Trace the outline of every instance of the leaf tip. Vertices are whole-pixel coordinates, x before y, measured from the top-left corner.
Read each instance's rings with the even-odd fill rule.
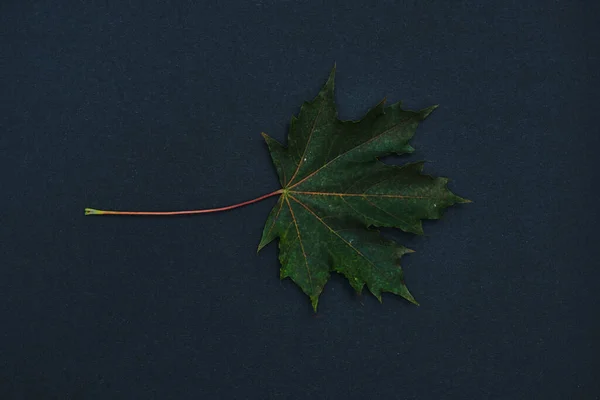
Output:
[[[420,305],[413,296],[405,285],[404,280],[402,280],[402,282],[398,292],[394,293],[399,295],[403,298],[407,300],[411,303],[418,306]]]
[[[319,296],[317,295],[315,296],[310,296],[312,307],[314,312],[316,313],[317,311],[318,304],[318,300]]]
[[[439,105],[433,105],[433,106],[426,108],[420,111],[420,119],[423,120],[427,118],[433,111],[439,107]]]
[[[256,253],[256,254],[260,254],[259,253],[262,249],[264,246],[264,245],[261,241],[261,244],[260,242],[257,248]]]
[[[397,153],[398,155],[407,154],[411,154],[415,152],[415,148],[410,145],[407,144],[401,151]]]
[[[269,143],[274,141],[274,139],[270,137],[267,133],[263,132],[261,132],[261,135],[265,141],[266,141],[268,145]]]
[[[325,88],[331,88],[328,90],[333,90],[335,78],[336,70],[337,67],[335,61],[334,64],[327,81],[325,85]]]
[[[411,163],[406,164],[400,168],[405,168],[409,171],[411,171],[415,173],[420,174],[423,172],[424,166],[426,162],[425,160],[420,160],[422,161],[418,161]]]

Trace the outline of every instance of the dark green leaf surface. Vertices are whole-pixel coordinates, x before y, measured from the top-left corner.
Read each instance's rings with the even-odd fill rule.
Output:
[[[411,250],[383,238],[371,227],[395,227],[407,232],[423,234],[421,219],[439,219],[444,209],[456,203],[469,201],[455,195],[446,188],[447,180],[422,174],[423,163],[413,163],[402,166],[393,166],[382,163],[377,158],[385,155],[410,153],[414,150],[409,144],[419,122],[426,118],[437,106],[430,107],[418,112],[403,110],[398,102],[386,108],[384,100],[371,110],[359,121],[342,121],[338,119],[334,99],[334,68],[326,84],[313,101],[304,103],[297,118],[292,116],[287,148],[264,134],[284,192],[268,217],[258,250],[279,237],[279,259],[281,263],[281,278],[290,277],[309,297],[316,312],[319,297],[332,271],[343,274],[358,293],[366,286],[381,301],[381,292],[395,293],[416,304],[415,300],[406,287],[399,259]]]

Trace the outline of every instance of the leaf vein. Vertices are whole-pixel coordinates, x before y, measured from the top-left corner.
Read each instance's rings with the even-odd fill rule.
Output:
[[[292,193],[306,195],[316,195],[329,196],[352,197],[376,197],[387,198],[410,199],[432,199],[435,197],[421,196],[400,195],[386,194],[356,194],[354,193],[350,194],[346,193],[330,192],[318,192],[296,191],[289,191],[289,193]]]
[[[398,220],[403,222],[403,223],[408,225],[407,221],[392,213],[380,207],[376,204],[372,202],[367,198],[365,196],[365,200],[374,207],[393,217]]]
[[[332,228],[326,223],[314,212],[310,208],[300,201],[293,196],[290,195],[291,198],[306,209],[308,211],[328,229],[341,240],[353,250],[368,262],[375,270],[379,268],[368,258],[363,254],[349,242],[345,239],[336,231]]]
[[[268,237],[270,234],[272,230],[278,219],[283,207],[283,204],[282,197],[280,197],[280,201],[281,203],[278,211],[269,230],[266,235]]]
[[[303,154],[300,159],[296,169],[294,173],[289,182],[289,184],[291,184],[295,178],[300,169],[302,165],[311,142],[313,135],[315,131],[317,122],[325,105],[325,102],[323,102],[320,107],[316,117],[311,128],[307,142]]]
[[[295,184],[290,187],[290,189],[300,184],[310,178],[316,174],[324,168],[336,160],[348,153],[356,149],[369,143],[385,134],[403,124],[411,120],[412,116],[411,118],[401,121],[389,128],[379,134],[374,136],[370,139],[340,154],[331,160],[327,162],[316,170]],[[307,145],[308,148],[308,142]]]
[[[297,235],[303,255],[305,262],[307,273],[309,279],[310,285],[314,292],[315,287],[314,286],[314,285],[308,264],[308,262],[306,254],[299,229],[297,220],[293,211],[290,203],[288,198],[286,196],[286,201],[290,210],[291,215],[295,226],[296,228]]]

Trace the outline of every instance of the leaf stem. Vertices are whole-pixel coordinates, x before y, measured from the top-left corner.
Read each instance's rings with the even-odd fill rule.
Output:
[[[150,216],[150,215],[157,216],[180,215],[200,214],[224,211],[233,209],[258,202],[270,197],[283,193],[283,189],[278,190],[273,192],[248,201],[224,207],[208,209],[177,211],[161,211],[157,212],[149,211],[122,211],[100,210],[89,208],[85,208],[85,215],[127,215]]]

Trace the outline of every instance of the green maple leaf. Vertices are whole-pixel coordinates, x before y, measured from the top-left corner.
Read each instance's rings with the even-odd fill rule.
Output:
[[[358,121],[342,121],[338,119],[334,99],[335,66],[327,82],[314,100],[303,104],[299,116],[292,118],[287,148],[263,133],[279,176],[282,188],[252,200],[220,208],[181,211],[110,211],[86,208],[85,215],[175,215],[208,213],[229,210],[253,203],[272,196],[280,195],[278,202],[269,214],[258,250],[279,237],[279,259],[281,263],[280,278],[291,278],[310,298],[315,312],[321,292],[333,271],[345,276],[356,291],[360,293],[365,285],[381,301],[382,292],[390,292],[401,296],[413,303],[418,304],[407,288],[399,262],[400,256],[413,251],[392,241],[382,238],[374,227],[392,227],[416,234],[423,234],[421,220],[426,219],[440,219],[445,208],[457,203],[470,202],[447,190],[447,178],[436,178],[422,174],[423,162],[394,166],[385,164],[377,159],[385,155],[410,153],[415,150],[408,144],[418,125],[438,106],[433,106],[416,112],[401,109],[400,102],[385,108],[385,99]]]
[[[365,285],[381,301],[381,292],[389,292],[399,295],[413,303],[418,304],[407,288],[399,261],[401,256],[413,251],[384,238],[372,227],[392,227],[416,234],[423,234],[421,219],[440,219],[444,209],[456,203],[469,202],[447,190],[447,178],[436,178],[422,174],[423,162],[395,166],[384,164],[377,158],[385,155],[410,153],[414,150],[409,144],[419,122],[425,119],[437,106],[430,107],[417,112],[403,110],[398,102],[385,108],[385,100],[372,109],[360,121],[343,121],[338,119],[334,99],[335,66],[326,84],[314,100],[303,104],[299,116],[291,119],[287,148],[263,133],[278,173],[282,188],[279,200],[268,216],[258,250],[279,237],[280,278],[291,278],[309,297],[316,312],[319,297],[332,271],[344,275],[359,294]]]

